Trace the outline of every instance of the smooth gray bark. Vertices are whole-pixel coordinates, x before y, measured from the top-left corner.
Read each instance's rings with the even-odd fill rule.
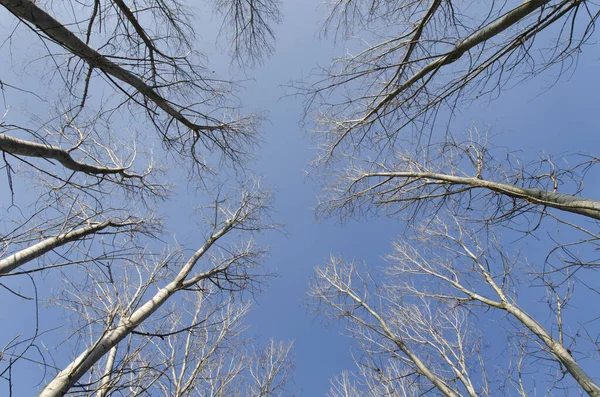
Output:
[[[56,146],[48,145],[24,140],[16,138],[0,133],[0,150],[14,155],[50,159],[56,160],[66,168],[74,171],[97,175],[119,174],[128,177],[133,176],[126,173],[124,168],[111,168],[87,164],[73,159],[69,151]]]
[[[56,397],[65,395],[71,387],[76,384],[85,373],[106,354],[163,305],[173,294],[191,284],[211,277],[226,270],[222,267],[216,267],[207,272],[199,274],[190,279],[186,280],[198,261],[213,245],[217,241],[235,226],[234,221],[228,221],[208,239],[204,244],[186,263],[174,279],[164,287],[158,290],[154,296],[133,312],[130,316],[121,319],[119,323],[115,328],[106,331],[96,343],[81,354],[70,364],[56,375],[54,379],[42,390],[38,397]]]
[[[359,179],[377,177],[398,178],[428,180],[443,182],[452,185],[458,185],[469,186],[475,188],[484,188],[506,196],[524,200],[536,204],[558,209],[564,211],[582,215],[595,219],[600,220],[600,201],[591,199],[534,188],[523,188],[508,184],[470,177],[462,177],[445,174],[425,172],[409,172],[381,172],[362,175]]]
[[[104,221],[106,222],[96,223],[53,237],[48,238],[32,246],[28,247],[13,254],[0,261],[0,275],[5,275],[9,273],[24,264],[43,255],[49,251],[73,241],[79,240],[85,237],[98,232],[108,227],[114,227],[116,228],[134,225],[136,222],[122,222]]]

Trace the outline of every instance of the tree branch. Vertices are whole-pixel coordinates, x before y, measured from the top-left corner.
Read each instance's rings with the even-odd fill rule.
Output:
[[[400,178],[429,181],[438,181],[450,185],[458,185],[467,186],[473,188],[482,188],[490,190],[503,195],[528,201],[535,204],[547,206],[564,211],[582,215],[595,219],[600,220],[600,201],[534,188],[525,188],[503,183],[495,182],[473,177],[462,177],[446,174],[426,172],[407,172],[380,172],[365,174],[361,175],[358,180],[369,178],[383,177],[384,178]]]
[[[112,227],[119,228],[128,226],[139,225],[143,221],[133,221],[119,222],[108,220],[100,223],[93,223],[89,225],[54,237],[48,238],[36,244],[13,254],[4,259],[0,260],[0,276],[6,275],[15,269],[28,262],[43,255],[52,250],[67,243],[85,238],[85,237],[99,232],[108,227]]]
[[[117,174],[127,178],[141,178],[141,176],[133,174],[127,173],[125,168],[112,168],[87,164],[76,160],[71,156],[70,152],[59,147],[23,140],[0,133],[0,150],[13,155],[50,159],[56,160],[66,168],[78,172],[95,175],[106,175]]]

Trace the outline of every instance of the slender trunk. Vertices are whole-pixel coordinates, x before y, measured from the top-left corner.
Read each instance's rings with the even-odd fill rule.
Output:
[[[101,379],[101,384],[99,389],[96,395],[98,397],[106,397],[106,396],[110,389],[110,382],[113,370],[115,360],[117,352],[117,345],[111,349],[109,354],[107,360],[104,373]]]
[[[459,284],[455,283],[458,289],[464,292],[472,298],[480,301],[492,307],[504,310],[512,315],[526,327],[544,343],[555,357],[564,365],[567,370],[586,392],[593,397],[600,397],[600,388],[591,378],[579,365],[563,345],[555,340],[536,320],[510,302],[503,292],[502,288],[498,286],[491,275],[473,252],[463,245],[463,249],[479,268],[481,273],[487,282],[501,299],[498,303],[480,296],[466,289]]]
[[[174,279],[164,287],[159,289],[157,293],[129,316],[121,319],[120,323],[113,329],[106,332],[96,343],[81,354],[55,377],[51,382],[47,384],[38,397],[55,397],[65,395],[71,387],[77,383],[82,376],[108,352],[116,346],[151,315],[159,309],[172,295],[185,286],[186,279],[198,261],[210,248],[215,242],[233,228],[235,222],[227,221],[225,225],[209,238],[205,243],[186,263]],[[218,267],[193,278],[196,280],[205,279],[225,270]]]
[[[579,365],[563,345],[558,342],[536,321],[517,307],[509,303],[504,303],[503,308],[517,318],[523,324],[545,344],[559,361],[564,365],[567,370],[586,392],[593,397],[600,397],[600,388],[584,370]]]
[[[401,351],[414,363],[419,373],[425,377],[446,397],[458,397],[454,391],[448,387],[448,385],[434,373],[430,369],[417,355],[416,356],[401,339],[391,331],[384,319],[358,296],[349,290],[345,290],[344,292],[349,295],[352,299],[365,309],[369,314],[375,318],[380,325],[384,335],[394,343],[398,348]]]

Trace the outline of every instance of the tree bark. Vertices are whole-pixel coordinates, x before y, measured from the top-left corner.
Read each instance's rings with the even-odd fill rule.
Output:
[[[56,160],[66,168],[74,171],[97,175],[118,174],[125,176],[130,176],[125,172],[125,168],[111,168],[86,164],[73,159],[68,151],[59,147],[19,139],[0,133],[0,150],[14,155],[50,159]]]
[[[449,185],[460,185],[469,186],[475,188],[483,188],[511,197],[528,201],[535,204],[542,205],[600,220],[600,201],[590,199],[571,195],[558,193],[535,188],[523,188],[508,184],[490,181],[482,179],[470,177],[462,177],[446,174],[423,172],[381,172],[379,173],[364,174],[361,178],[376,177],[399,178],[428,180],[433,180],[447,183]]]
[[[234,221],[228,221],[207,240],[204,244],[186,263],[174,279],[164,287],[158,290],[154,296],[135,311],[129,316],[120,320],[119,324],[114,328],[105,332],[101,338],[92,346],[82,353],[64,369],[58,373],[54,379],[46,385],[38,397],[56,397],[65,395],[79,380],[85,373],[107,353],[116,346],[151,315],[159,309],[172,295],[185,286],[186,279],[198,261],[211,247],[215,242],[234,227]],[[194,277],[195,280],[205,279],[224,271],[225,269],[218,267]]]
[[[585,391],[592,397],[600,397],[600,388],[584,370],[579,365],[573,358],[561,343],[557,342],[539,323],[517,307],[511,304],[505,302],[501,307],[514,316],[534,334],[543,341],[543,342],[550,350],[555,357],[564,365],[567,370]]]
[[[99,389],[95,397],[106,397],[108,392],[110,391],[110,387],[109,387],[114,365],[115,360],[117,352],[117,345],[110,350],[105,368],[104,374],[101,379],[101,384]]]
[[[26,248],[9,256],[4,259],[0,260],[0,276],[7,274],[24,264],[43,255],[48,252],[58,247],[73,241],[79,240],[87,236],[98,232],[108,227],[122,227],[135,224],[134,222],[126,222],[122,223],[110,221],[92,224],[57,236],[48,238],[32,246]]]

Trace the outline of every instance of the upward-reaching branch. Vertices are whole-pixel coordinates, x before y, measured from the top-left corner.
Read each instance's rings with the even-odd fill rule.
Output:
[[[243,262],[256,255],[249,244],[243,251],[236,253],[232,253],[230,258],[226,258],[209,270],[192,274],[198,263],[220,239],[233,230],[255,227],[256,218],[264,209],[264,197],[252,195],[245,192],[238,208],[230,212],[228,217],[219,225],[215,224],[211,234],[200,248],[192,255],[168,284],[158,290],[153,296],[127,316],[122,318],[115,327],[104,332],[92,346],[82,353],[45,386],[39,397],[54,397],[63,395],[80,380],[82,376],[108,352],[116,346],[162,306],[176,293],[183,289],[189,288],[205,280],[210,280],[221,288],[227,288],[227,286],[218,284],[221,277],[231,283],[234,289],[238,287],[235,273],[233,269],[236,265],[244,267]],[[224,209],[217,208],[217,212]]]
[[[58,247],[62,246],[74,241],[79,241],[84,239],[88,236],[96,234],[109,227],[117,229],[128,227],[134,228],[144,223],[136,220],[126,221],[108,220],[103,222],[95,222],[83,227],[59,235],[55,237],[48,238],[36,244],[21,250],[5,258],[0,260],[0,276],[8,274],[22,265],[31,261],[53,250]]]
[[[355,154],[365,150],[385,151],[397,149],[397,143],[409,136],[399,134],[414,125],[418,137],[434,125],[441,106],[449,106],[449,118],[458,104],[501,89],[508,79],[527,64],[534,69],[528,75],[542,70],[575,54],[577,49],[590,37],[596,19],[600,14],[590,10],[588,2],[573,0],[527,0],[516,6],[492,2],[476,9],[449,2],[335,2],[335,9],[345,9],[340,19],[342,24],[359,27],[366,36],[381,39],[373,44],[370,40],[361,41],[356,56],[351,49],[344,56],[333,61],[316,82],[300,85],[299,90],[307,96],[307,114],[316,113],[323,152],[317,162],[326,164],[349,153]],[[549,27],[565,23],[555,39],[555,48],[544,48],[539,60],[533,54],[532,47],[540,33],[557,34]],[[581,26],[577,23],[585,13],[591,19]],[[350,39],[362,36],[353,30]],[[366,8],[365,15],[355,9]],[[588,12],[577,13],[583,6]]]
[[[461,302],[464,306],[476,301],[485,307],[506,311],[531,332],[565,368],[585,392],[593,397],[600,397],[600,388],[592,378],[572,356],[561,342],[552,337],[551,333],[531,315],[517,305],[516,300],[505,292],[506,286],[496,281],[498,279],[503,281],[510,276],[510,265],[503,263],[491,263],[493,255],[484,248],[479,246],[469,247],[477,241],[459,225],[455,235],[449,231],[450,226],[441,224],[438,231],[434,225],[416,237],[421,240],[417,254],[416,244],[408,241],[400,241],[396,243],[396,253],[391,257],[394,269],[395,276],[403,278],[419,277],[422,281],[442,284],[440,290],[444,291],[449,286],[456,294],[431,291],[422,286],[415,287],[411,286],[406,289],[420,296],[454,303]],[[434,250],[441,250],[449,257],[457,261],[457,266],[450,267],[436,256]],[[478,288],[474,285],[481,285],[472,279],[471,274],[482,280],[482,285]],[[493,296],[489,298],[486,289],[492,291]],[[406,280],[406,285],[410,285],[412,280]],[[501,255],[499,261],[507,261]],[[504,272],[503,277],[499,277],[499,272]],[[438,224],[442,221],[438,219]]]
[[[198,125],[183,115],[180,109],[176,109],[173,104],[159,94],[156,90],[146,83],[138,76],[116,64],[86,44],[62,24],[45,11],[29,0],[0,0],[1,4],[17,17],[32,24],[58,44],[82,59],[91,66],[131,86],[149,100],[155,103],[158,107],[190,129],[200,133],[226,128],[224,125]]]
[[[351,322],[356,323],[358,327],[370,329],[395,345],[398,350],[406,356],[406,361],[410,363],[416,373],[425,378],[443,395],[447,397],[456,397],[460,394],[449,385],[447,381],[439,376],[417,351],[405,343],[402,336],[393,331],[384,317],[365,300],[361,295],[367,295],[366,291],[359,292],[351,285],[362,282],[355,274],[354,266],[344,264],[340,259],[332,257],[330,263],[323,267],[316,270],[317,275],[310,292],[311,296],[319,300],[316,304],[330,306],[334,311],[334,315],[349,318]]]

